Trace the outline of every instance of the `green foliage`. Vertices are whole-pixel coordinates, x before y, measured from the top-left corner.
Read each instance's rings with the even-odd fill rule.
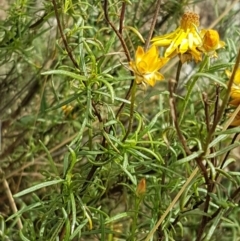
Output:
[[[129,61],[133,59],[137,46],[144,46],[143,40],[147,41],[151,24],[155,14],[157,1],[81,0],[71,1],[43,1],[19,0],[5,3],[7,17],[0,22],[0,108],[2,140],[0,144],[1,175],[3,187],[1,191],[0,240],[49,240],[99,240],[103,241],[124,240],[165,240],[228,241],[237,240],[240,235],[239,225],[240,175],[238,160],[239,154],[238,127],[233,128],[226,124],[232,110],[228,105],[229,80],[225,73],[226,69],[232,71],[237,61],[240,35],[237,4],[230,5],[229,1],[216,2],[208,1],[162,1],[154,30],[154,35],[167,33],[176,28],[183,12],[192,8],[200,11],[202,26],[210,26],[214,20],[218,20],[215,27],[227,45],[218,51],[218,59],[211,59],[206,55],[201,63],[184,63],[178,76],[178,57],[173,58],[162,71],[166,81],[158,82],[154,88],[135,84],[133,73],[129,71]],[[172,78],[178,81],[176,91],[171,90]],[[202,11],[208,6],[209,12]]]

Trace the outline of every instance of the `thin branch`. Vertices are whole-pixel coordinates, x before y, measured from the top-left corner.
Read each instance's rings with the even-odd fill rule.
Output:
[[[122,32],[121,21],[123,21],[123,17],[125,12],[125,5],[122,9],[122,11],[120,19],[120,25],[119,32],[110,20],[108,14],[108,0],[104,0],[104,5],[103,7],[104,11],[104,15],[107,22],[111,27],[116,34],[120,41],[123,48],[128,62],[132,61],[131,60],[130,53],[125,42],[125,41],[122,36]],[[134,80],[132,80],[129,88],[127,93],[125,97],[126,100],[129,99],[132,89],[134,82]],[[126,103],[122,103],[118,110],[116,114],[116,118],[118,117],[122,110],[125,104]],[[132,73],[131,71],[131,75],[133,75]]]
[[[209,132],[210,128],[210,123],[209,110],[209,106],[207,93],[203,92],[205,93],[202,93],[203,102],[204,102],[205,117],[205,121],[207,129],[207,132]]]
[[[68,55],[76,68],[77,68],[78,70],[79,66],[76,61],[72,54],[72,52],[69,47],[68,44],[68,43],[62,29],[61,23],[59,17],[57,5],[55,0],[52,0],[52,1],[54,8],[56,18],[57,22],[61,37],[63,41],[63,43],[68,54]]]
[[[134,82],[132,89],[131,99],[130,112],[129,123],[127,131],[122,141],[123,143],[126,140],[132,129],[133,120],[134,106],[136,91],[136,82]]]
[[[149,32],[148,37],[145,44],[145,52],[148,48],[150,43],[150,41],[152,37],[153,33],[156,23],[156,22],[159,12],[161,4],[161,0],[158,0],[156,4],[156,8],[152,21]]]
[[[14,214],[18,212],[18,210],[15,202],[11,191],[7,181],[4,177],[2,181],[3,183],[3,188],[4,188],[9,201],[9,204]],[[18,218],[17,221],[17,225],[20,231],[23,227],[23,225],[20,218]]]
[[[123,27],[123,24],[125,12],[126,6],[126,2],[123,1],[121,11],[119,25],[119,32],[122,36]]]
[[[126,57],[129,63],[131,60],[130,54],[124,39],[123,38],[121,34],[116,28],[110,20],[108,14],[108,0],[104,0],[104,8],[103,6],[104,11],[104,15],[107,22],[111,27],[118,37],[124,50]]]
[[[220,87],[218,84],[216,87],[216,96],[214,110],[213,122],[215,122],[217,117],[219,106],[219,101]]]
[[[186,141],[181,131],[179,126],[179,122],[177,117],[176,102],[174,94],[174,90],[176,85],[174,82],[175,81],[170,80],[169,83],[169,91],[170,95],[169,99],[170,111],[172,119],[174,123],[174,125],[176,129],[178,137],[180,141],[181,142],[186,154],[189,155],[191,154],[191,152],[186,143]]]

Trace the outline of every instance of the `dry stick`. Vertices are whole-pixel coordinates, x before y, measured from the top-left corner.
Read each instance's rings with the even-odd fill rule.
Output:
[[[168,214],[174,206],[185,190],[186,188],[192,180],[197,173],[198,171],[198,167],[194,169],[194,170],[186,181],[184,185],[183,185],[181,189],[177,194],[171,203],[166,210],[157,223],[148,235],[145,240],[145,241],[149,241],[152,237],[157,229],[161,224],[164,220]]]
[[[160,8],[161,4],[161,0],[158,0],[156,5],[156,9],[152,20],[151,26],[149,32],[148,37],[145,44],[145,52],[148,48],[150,43],[150,41],[152,37],[153,33],[156,23],[157,18]]]
[[[11,191],[8,184],[7,180],[4,177],[2,181],[3,182],[3,186],[6,192],[9,202],[11,208],[14,214],[18,212],[17,206],[16,205]],[[23,226],[20,218],[18,218],[17,221],[17,225],[20,231],[23,227]]]

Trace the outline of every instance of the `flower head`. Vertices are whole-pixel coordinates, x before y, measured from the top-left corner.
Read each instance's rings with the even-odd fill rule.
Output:
[[[157,71],[167,63],[169,59],[167,58],[159,58],[158,55],[158,50],[156,46],[152,46],[149,50],[145,52],[143,48],[139,46],[136,51],[135,56],[135,61],[130,61],[129,66],[130,64],[130,69],[134,72],[135,76],[135,80],[137,84],[140,84],[145,83],[151,85],[149,86],[154,86],[157,80],[163,80],[164,76],[160,73]]]
[[[164,57],[173,57],[179,53],[181,58],[183,63],[187,60],[193,59],[197,62],[202,60],[202,53],[198,49],[198,47],[201,47],[203,42],[198,30],[199,22],[199,15],[195,13],[191,12],[185,12],[181,20],[180,26],[173,32],[162,36],[158,36],[152,39],[153,45],[167,47]],[[186,56],[182,55],[186,54]]]
[[[208,54],[213,57],[217,57],[217,55],[216,50],[225,46],[225,44],[222,40],[221,42],[220,39],[219,35],[217,31],[212,29],[202,29],[200,33],[203,39],[203,44],[200,48],[202,51]]]
[[[232,87],[231,88],[230,95],[231,99],[230,104],[234,106],[238,106],[240,103],[240,68],[238,68],[235,74]],[[226,73],[230,79],[231,73],[230,71],[226,71]]]
[[[198,26],[199,28],[199,15],[195,13],[191,12],[187,12],[183,14],[180,25],[176,30],[171,33],[161,36],[154,37],[151,41],[152,41],[154,45],[158,46],[167,47],[164,57],[173,57],[178,54],[182,62],[183,63],[189,60],[194,60],[197,62],[202,60],[202,53],[206,53],[212,57],[217,57],[216,50],[220,48],[224,47],[225,43],[220,40],[219,35],[217,31],[212,29],[204,30],[199,31]]]

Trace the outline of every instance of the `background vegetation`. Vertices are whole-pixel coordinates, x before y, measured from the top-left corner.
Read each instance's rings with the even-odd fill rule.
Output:
[[[166,240],[227,241],[240,240],[239,202],[240,197],[239,146],[239,127],[230,128],[228,121],[234,110],[223,100],[227,92],[228,78],[224,71],[232,71],[236,62],[240,38],[239,1],[209,0],[197,1],[183,0],[179,1],[99,0],[38,1],[30,0],[1,1],[0,24],[0,96],[1,140],[0,165],[1,171],[0,208],[0,240],[8,241],[17,240],[103,240]],[[170,91],[168,84],[176,78],[178,57],[172,59],[162,71],[166,80],[158,82],[155,87],[137,86],[133,116],[130,109],[130,93],[134,78],[129,69],[128,62],[133,59],[137,45],[144,46],[139,33],[147,40],[159,4],[153,36],[167,33],[176,28],[183,13],[190,10],[200,14],[201,27],[217,29],[227,46],[218,52],[218,59],[205,58],[201,63],[190,62],[182,67],[176,93]],[[171,114],[172,108],[176,110],[179,128],[186,142],[181,141]]]

